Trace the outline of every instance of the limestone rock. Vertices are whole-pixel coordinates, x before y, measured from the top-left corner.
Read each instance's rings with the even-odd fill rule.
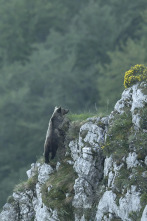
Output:
[[[16,221],[18,216],[16,208],[12,205],[8,203],[6,203],[3,208],[3,210],[0,215],[0,220],[2,221],[6,221],[11,220],[12,221]]]
[[[141,219],[141,221],[146,221],[147,219],[147,206],[146,206],[143,212]]]
[[[39,167],[41,164],[39,163],[32,163],[31,165],[31,169],[26,172],[28,177],[29,178],[33,177],[36,173],[37,172]]]
[[[80,129],[79,139],[74,142],[71,142],[69,146],[71,151],[71,155],[74,161],[74,168],[76,172],[78,175],[78,179],[76,179],[74,187],[75,193],[75,195],[73,201],[73,206],[76,208],[83,208],[85,209],[92,208],[93,202],[94,202],[95,194],[96,189],[99,182],[102,179],[103,175],[104,159],[100,145],[101,146],[105,139],[105,135],[106,131],[105,129],[106,125],[104,124],[105,120],[104,122],[103,120],[103,128],[97,125],[98,120],[100,123],[100,118],[90,118],[87,123],[84,124]],[[75,213],[75,217],[78,217],[79,220],[85,220],[84,215],[82,213],[80,217]],[[77,220],[77,218],[74,219]]]
[[[38,174],[39,172],[38,177],[38,181],[43,184],[44,183],[49,179],[49,175],[53,173],[53,169],[50,165],[46,164],[43,164],[42,166],[38,168]]]
[[[126,159],[127,167],[128,169],[133,167],[137,167],[139,165],[139,161],[137,159],[137,155],[134,151],[133,153],[129,153],[128,157]]]
[[[128,88],[122,93],[122,97],[121,98],[116,104],[114,108],[114,110],[121,114],[124,113],[125,109],[128,108],[129,108],[132,114],[132,123],[137,127],[135,128],[140,128],[140,110],[144,107],[147,102],[147,95],[143,94],[142,89],[146,87],[147,87],[147,83],[145,82],[140,82],[142,83],[138,83],[129,88]]]
[[[131,219],[129,217],[129,213],[133,211],[139,211],[140,209],[140,199],[139,195],[140,195],[137,191],[136,193],[136,189],[133,185],[131,189],[132,190],[127,191],[127,192],[124,197],[121,197],[119,201],[119,207],[116,203],[116,194],[111,191],[106,191],[99,202],[96,217],[97,221],[101,221],[104,215],[107,214],[109,218],[108,221],[111,221],[111,214],[115,214],[116,217],[120,217],[122,220],[127,221],[131,221]]]

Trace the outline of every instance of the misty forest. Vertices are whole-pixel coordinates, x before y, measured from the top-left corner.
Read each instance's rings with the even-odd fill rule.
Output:
[[[123,81],[125,72],[136,64],[142,64],[147,65],[147,0],[141,0],[76,0],[72,1],[66,0],[6,0],[0,0],[0,111],[0,207],[6,202],[7,198],[12,192],[14,185],[25,179],[26,175],[25,171],[29,168],[31,163],[35,161],[42,156],[45,137],[49,119],[55,106],[61,106],[70,110],[70,113],[88,113],[97,115],[101,113],[107,114],[110,113],[116,101],[120,98],[121,94],[124,89]]]

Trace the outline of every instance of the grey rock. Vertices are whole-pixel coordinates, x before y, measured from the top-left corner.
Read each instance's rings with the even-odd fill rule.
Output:
[[[119,201],[119,207],[116,203],[116,194],[111,191],[106,191],[99,202],[97,211],[96,218],[97,221],[101,221],[104,214],[107,214],[112,213],[121,218],[122,220],[131,221],[131,220],[129,217],[129,213],[132,211],[140,212],[139,211],[141,207],[140,204],[140,192],[139,194],[136,190],[136,187],[132,186],[130,190],[128,190],[124,197],[121,197]],[[107,220],[111,221],[111,217]]]
[[[49,165],[44,163],[43,165],[38,168],[38,174],[39,172],[38,177],[38,181],[42,184],[46,182],[49,178],[51,176],[48,176],[54,172],[53,168]]]
[[[31,169],[26,172],[28,177],[29,178],[34,177],[32,176],[36,175],[37,172],[39,167],[40,167],[41,164],[39,163],[32,163],[31,165]]]
[[[17,209],[16,211],[15,207],[8,203],[6,203],[3,208],[3,210],[0,215],[0,221],[6,221],[10,220],[13,221],[17,221],[18,220]]]
[[[137,159],[137,155],[134,151],[133,153],[129,153],[128,157],[126,159],[127,167],[128,169],[131,168],[136,167],[141,164],[139,162]]]
[[[79,179],[76,179],[74,187],[75,191],[75,194],[73,202],[73,206],[76,208],[82,207],[83,208],[90,208],[92,207],[93,197],[93,192],[91,184],[89,184],[86,180],[82,178],[77,178]]]
[[[121,114],[124,113],[125,109],[125,108],[129,108],[132,114],[132,122],[136,128],[140,128],[140,118],[141,120],[140,114],[140,110],[144,107],[147,102],[147,95],[143,94],[142,89],[142,87],[146,87],[146,83],[144,82],[140,83],[138,83],[127,89],[122,93],[122,97],[121,98],[116,104],[114,108],[114,110]],[[110,115],[110,118],[112,118],[112,115]]]
[[[141,221],[146,221],[147,219],[147,205],[144,209],[141,219]]]

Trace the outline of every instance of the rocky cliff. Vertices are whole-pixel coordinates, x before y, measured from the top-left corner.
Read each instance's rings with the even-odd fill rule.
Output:
[[[14,190],[13,195],[9,197],[8,201],[4,206],[0,216],[0,221],[33,221],[57,221],[62,220],[73,221],[117,221],[121,220],[126,221],[147,221],[147,82],[142,82],[132,86],[124,91],[121,98],[116,104],[113,111],[109,116],[103,117],[92,117],[83,122],[73,122],[68,132],[66,141],[67,149],[65,158],[60,162],[48,165],[41,162],[33,163],[30,170],[27,171],[28,179],[27,181],[18,185]]]

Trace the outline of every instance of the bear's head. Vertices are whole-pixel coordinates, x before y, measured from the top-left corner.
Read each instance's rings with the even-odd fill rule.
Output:
[[[68,109],[64,109],[60,107],[57,109],[57,112],[61,114],[62,116],[68,113],[70,111]]]
[[[59,116],[62,117],[70,111],[67,109],[66,109],[59,107],[55,107],[54,111],[53,116],[57,116],[55,117]]]

